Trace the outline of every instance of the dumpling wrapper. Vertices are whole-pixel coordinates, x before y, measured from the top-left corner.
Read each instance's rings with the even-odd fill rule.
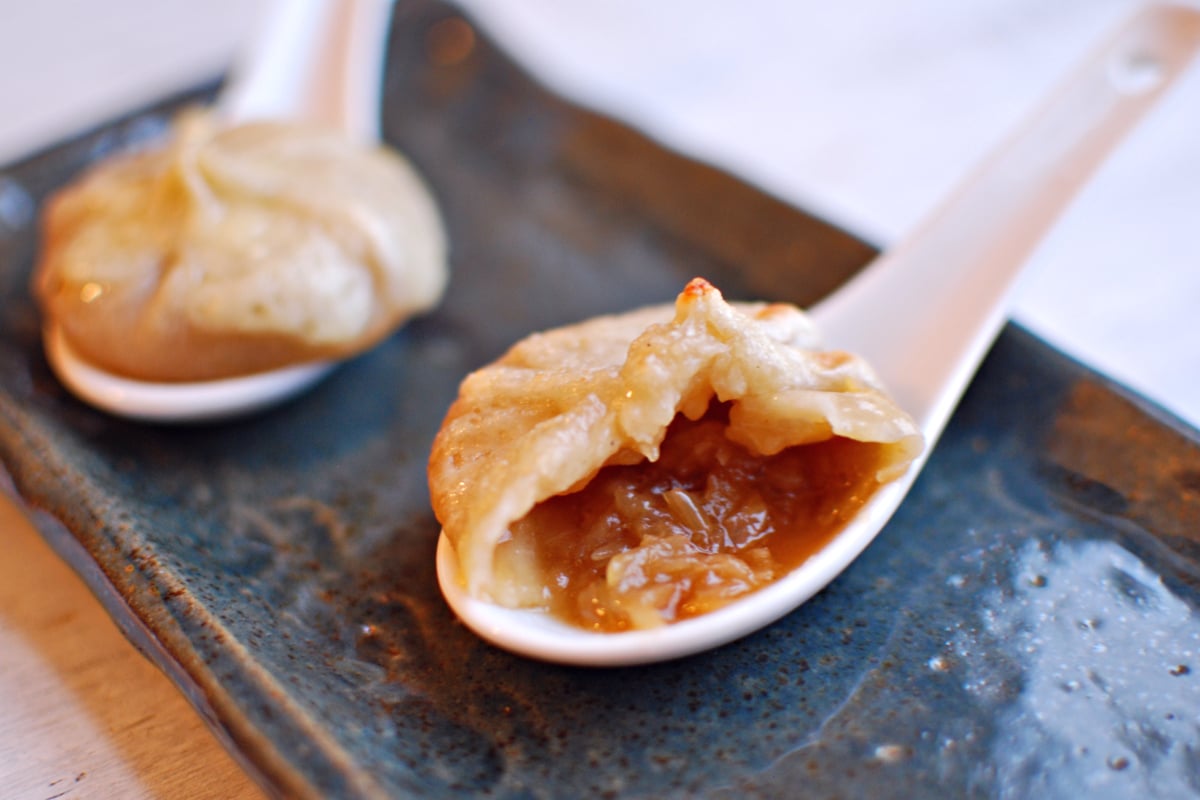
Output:
[[[699,420],[714,401],[730,404],[726,437],[764,456],[836,436],[880,444],[877,477],[881,483],[901,474],[924,446],[915,422],[886,395],[872,369],[858,356],[822,349],[813,324],[801,310],[785,304],[727,303],[712,285],[699,277],[690,282],[675,303],[592,320],[531,336],[512,347],[500,360],[466,377],[434,443],[428,472],[433,508],[457,555],[470,595],[511,607],[542,606],[545,595],[530,564],[497,561],[497,546],[509,537],[509,527],[547,498],[579,489],[604,466],[655,460],[669,425],[680,414]]]
[[[371,347],[413,314],[435,305],[447,281],[446,240],[439,213],[425,184],[405,159],[386,148],[354,142],[337,132],[296,123],[258,122],[222,129],[203,111],[182,114],[164,147],[108,158],[52,198],[43,217],[43,248],[33,280],[34,292],[45,316],[59,326],[72,348],[89,362],[116,374],[149,381],[201,380],[251,373],[311,360],[344,357]]]

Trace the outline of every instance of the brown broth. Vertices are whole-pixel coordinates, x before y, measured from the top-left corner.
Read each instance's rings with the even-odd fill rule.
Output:
[[[535,548],[551,613],[574,625],[603,632],[654,627],[706,613],[765,585],[798,566],[832,538],[876,490],[879,446],[838,437],[820,443],[793,447],[772,456],[761,456],[725,438],[726,408],[715,404],[704,418],[694,422],[678,416],[669,429],[658,461],[604,468],[580,491],[548,499],[512,527],[513,539]]]

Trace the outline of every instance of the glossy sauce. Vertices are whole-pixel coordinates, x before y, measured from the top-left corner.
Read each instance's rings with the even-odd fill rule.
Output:
[[[550,612],[576,626],[602,631],[650,628],[703,614],[770,583],[807,559],[845,525],[877,487],[878,445],[839,438],[816,444],[793,447],[773,456],[763,456],[725,438],[727,409],[715,404],[703,419],[693,422],[679,416],[671,425],[657,462],[603,468],[582,490],[546,500],[512,527],[513,545],[534,548]]]

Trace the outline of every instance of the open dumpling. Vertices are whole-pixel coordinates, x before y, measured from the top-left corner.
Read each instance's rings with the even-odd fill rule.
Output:
[[[881,484],[901,474],[924,446],[914,422],[885,394],[869,365],[853,355],[822,349],[810,320],[792,305],[726,302],[714,286],[699,277],[690,282],[675,303],[592,320],[530,336],[514,346],[500,360],[466,377],[434,443],[428,474],[434,510],[457,554],[470,595],[511,607],[542,608],[584,628],[609,631],[653,627],[711,611],[782,576],[833,536]]]

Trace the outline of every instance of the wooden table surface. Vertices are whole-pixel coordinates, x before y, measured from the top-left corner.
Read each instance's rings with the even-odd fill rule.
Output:
[[[123,637],[103,608],[73,571],[60,559],[9,500],[0,496],[0,685],[0,798],[185,798],[220,800],[259,798],[265,796],[211,734],[176,687]]]

